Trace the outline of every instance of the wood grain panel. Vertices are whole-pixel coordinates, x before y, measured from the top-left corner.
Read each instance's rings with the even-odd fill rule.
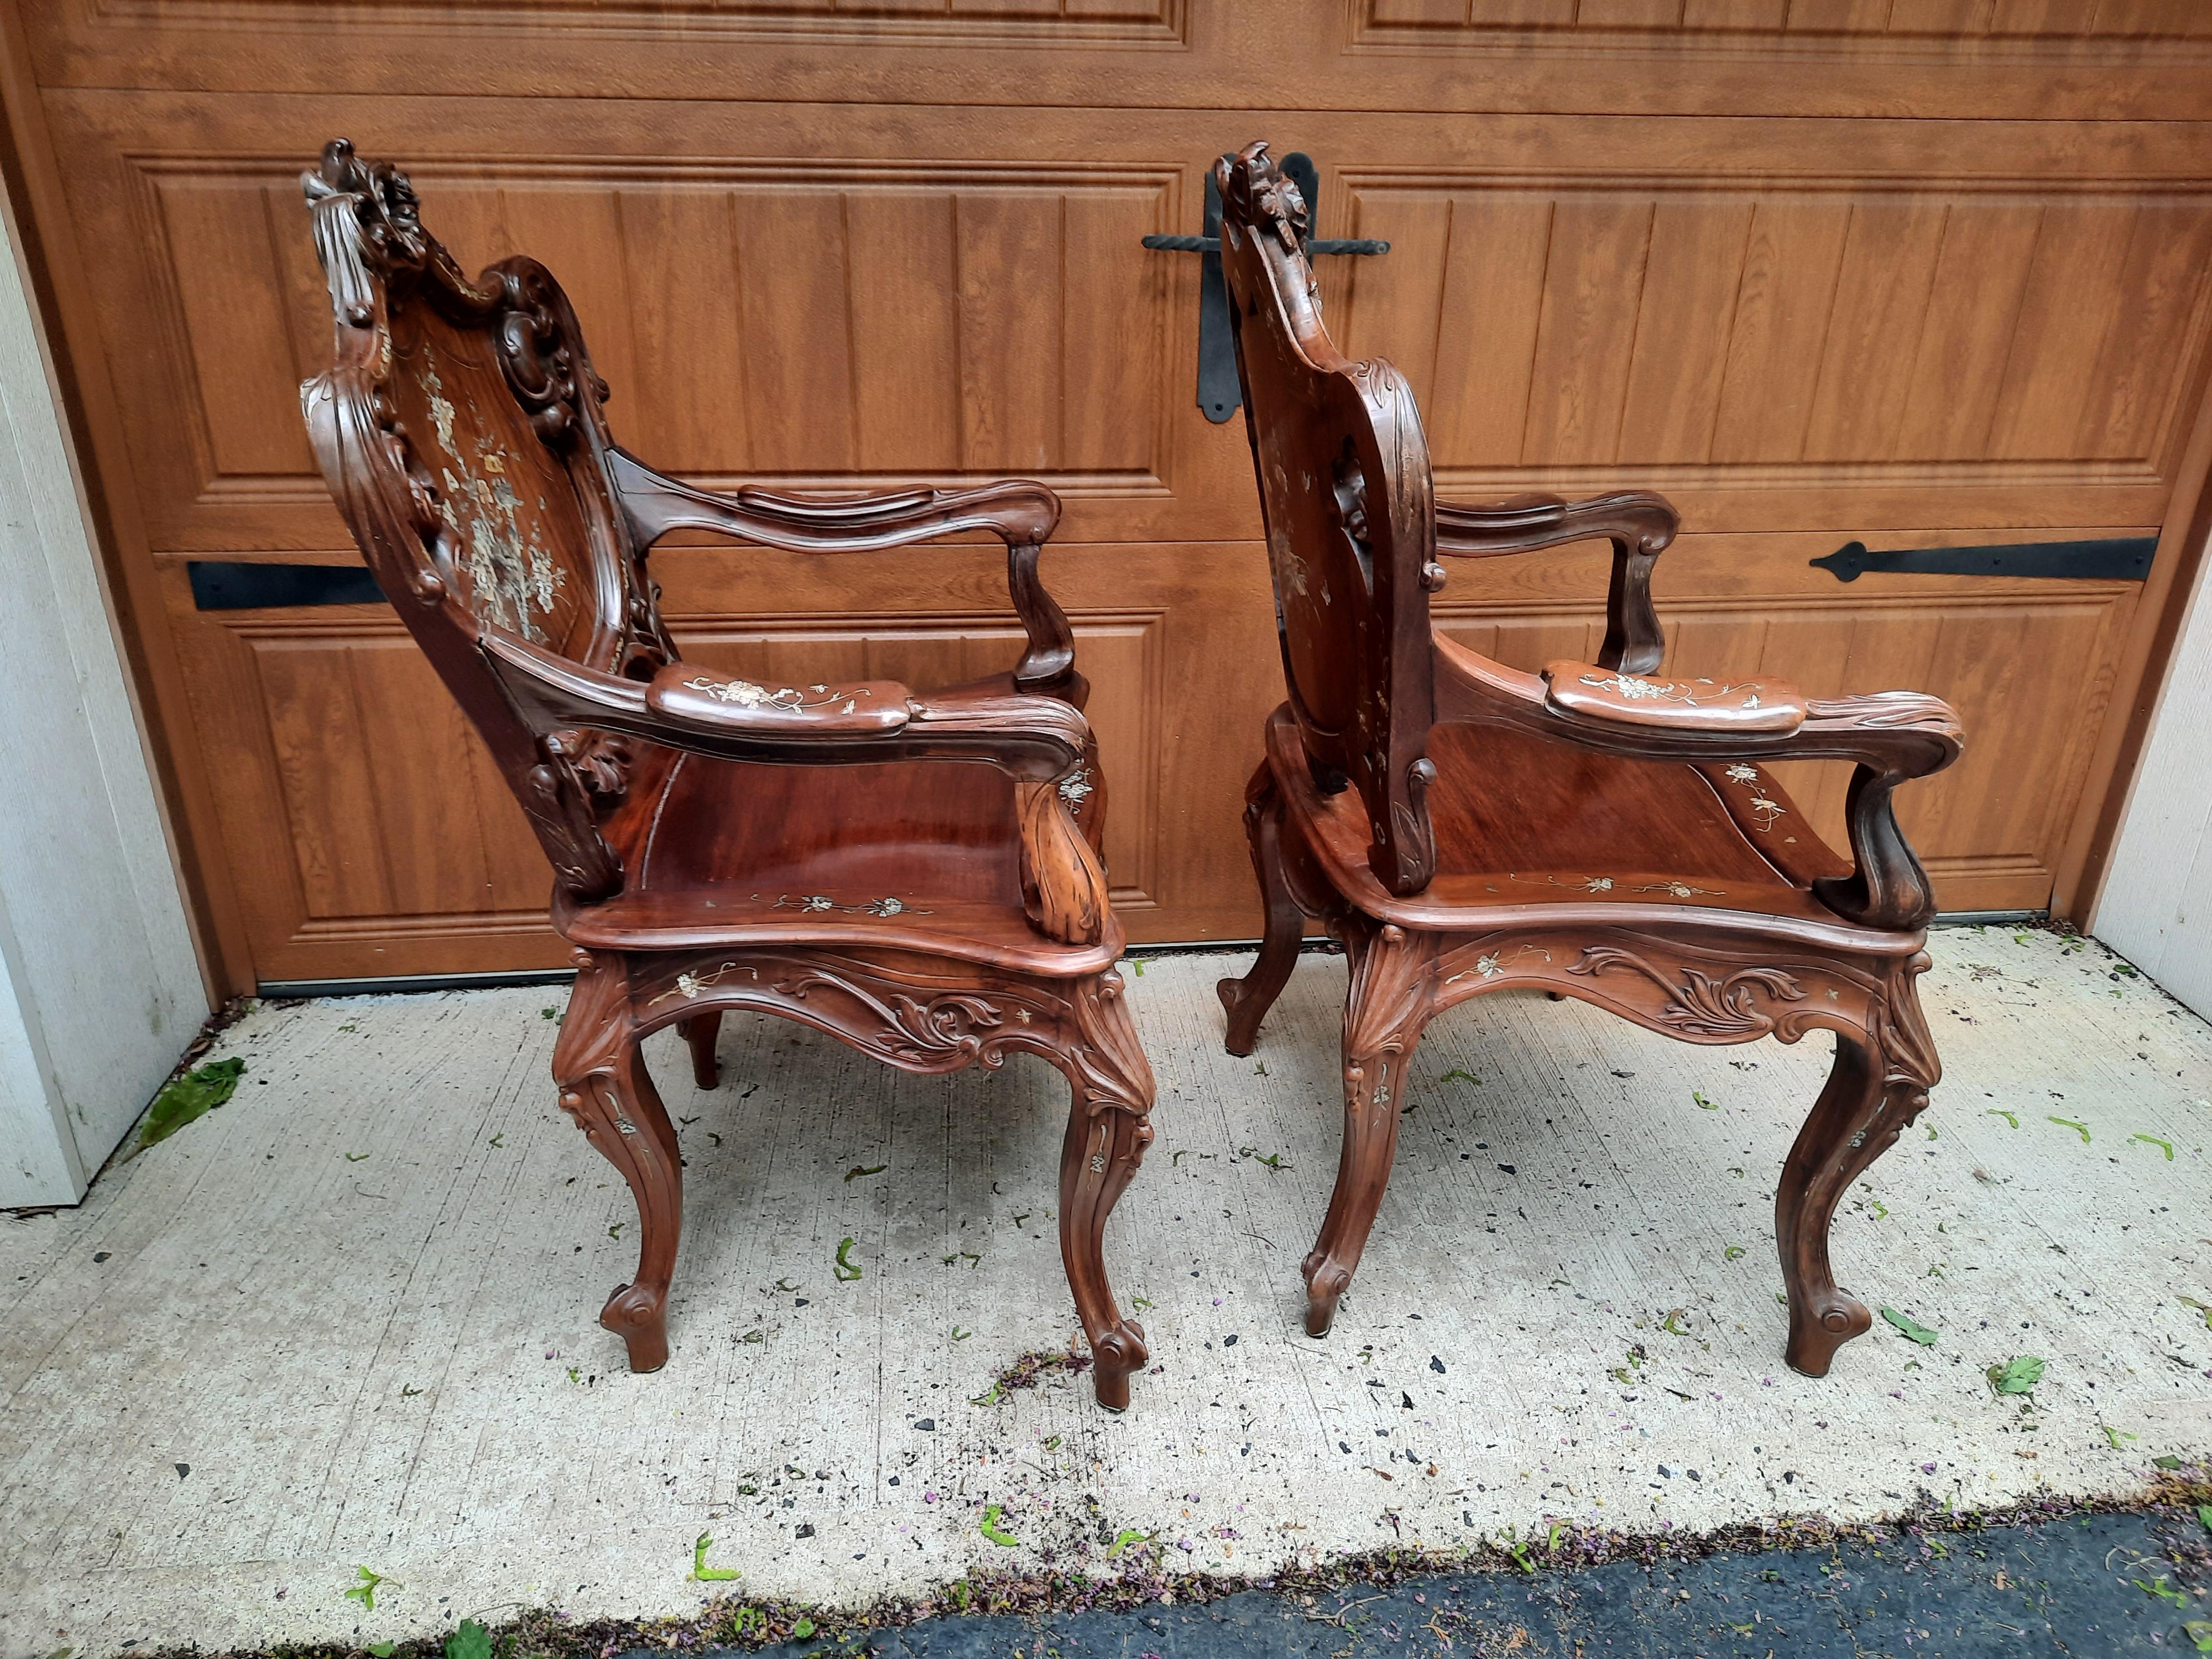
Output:
[[[437,204],[432,221],[469,270],[523,251],[554,254],[600,373],[618,392],[611,415],[625,440],[710,481],[1034,474],[1075,489],[1157,490],[1167,301],[1163,274],[1139,240],[1167,222],[1166,176],[909,177],[674,179],[647,167],[622,179],[416,175]],[[165,376],[191,392],[181,423],[142,409],[153,519],[181,529],[215,497],[289,495],[313,505],[322,495],[296,419],[278,419],[328,339],[327,301],[299,254],[307,240],[296,191],[242,161],[204,173],[162,167],[145,177],[167,258],[155,276],[179,320]],[[1064,301],[1068,270],[1113,299],[1101,313]]]
[[[1422,397],[1437,470],[1452,485],[1518,487],[1632,467],[1643,480],[1791,490],[1910,486],[1922,525],[1945,521],[1944,493],[2006,482],[2088,491],[2163,481],[2172,464],[2180,414],[2198,382],[2212,306],[2212,197],[2200,189],[2068,191],[1896,180],[1658,188],[1613,181],[1439,178],[1419,182],[1352,178],[1359,233],[1392,240],[1391,271],[1358,271],[1347,297],[1349,349],[1392,356]]]
[[[1363,40],[1410,35],[1435,40],[1537,29],[1595,46],[1625,35],[1662,39],[1674,34],[1742,34],[1810,41],[1833,36],[1845,41],[1908,40],[1960,44],[2014,40],[2042,42],[2064,40],[2196,40],[2212,33],[2212,19],[2196,0],[1361,0],[1354,31]]]

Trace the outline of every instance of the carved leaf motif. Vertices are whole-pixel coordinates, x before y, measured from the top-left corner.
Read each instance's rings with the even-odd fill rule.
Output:
[[[1592,977],[1619,968],[1642,975],[1665,994],[1666,1001],[1658,1016],[1662,1024],[1686,1035],[1748,1037],[1763,1035],[1775,1028],[1775,1017],[1758,1006],[1758,993],[1785,1004],[1803,1001],[1806,993],[1796,978],[1780,969],[1745,968],[1717,978],[1694,968],[1684,967],[1680,985],[1667,972],[1633,953],[1613,946],[1591,946],[1567,971]]]

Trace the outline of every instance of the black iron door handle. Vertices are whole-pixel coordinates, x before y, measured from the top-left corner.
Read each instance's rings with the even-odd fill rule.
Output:
[[[1196,252],[1203,256],[1200,289],[1198,404],[1211,422],[1226,422],[1241,405],[1241,390],[1237,378],[1226,291],[1220,264],[1220,199],[1210,173],[1206,181],[1202,235],[1147,234],[1141,245],[1154,251]],[[1309,226],[1318,222],[1318,176],[1312,158],[1300,151],[1285,157],[1280,170],[1293,181],[1307,204]],[[1372,239],[1310,239],[1304,245],[1306,255],[1380,255],[1389,252],[1389,241]]]

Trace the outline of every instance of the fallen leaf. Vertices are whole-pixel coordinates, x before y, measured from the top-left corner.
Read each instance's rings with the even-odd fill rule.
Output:
[[[357,1565],[356,1572],[359,1583],[343,1591],[344,1598],[358,1601],[366,1611],[374,1612],[375,1605],[375,1593],[379,1586],[387,1582],[386,1577],[366,1566]],[[389,1581],[398,1589],[397,1581]]]
[[[463,1620],[454,1632],[447,1638],[443,1644],[444,1659],[491,1659],[492,1644],[486,1628],[474,1619]]]
[[[2087,1124],[2077,1121],[2067,1119],[2053,1115],[2047,1115],[2047,1120],[2057,1125],[2072,1128],[2078,1133],[2083,1144],[2091,1144],[2091,1134]]]
[[[2041,1357],[2024,1354],[2013,1357],[2002,1365],[1990,1367],[1986,1374],[1995,1392],[2002,1396],[2030,1393],[2044,1377],[2047,1362]]]
[[[153,1102],[140,1134],[140,1147],[151,1146],[229,1100],[246,1067],[243,1057],[233,1057],[205,1065],[165,1085]]]
[[[1019,1541],[1018,1538],[1000,1528],[999,1523],[1004,1507],[997,1503],[986,1506],[980,1529],[982,1534],[988,1540],[1002,1547],[1018,1547]]]
[[[837,1249],[833,1265],[833,1272],[836,1279],[842,1282],[858,1280],[863,1277],[862,1269],[849,1261],[848,1254],[855,1241],[852,1237],[848,1236],[842,1238]]]
[[[857,1178],[870,1176],[884,1172],[888,1167],[887,1164],[871,1167],[854,1166],[846,1172],[843,1177],[844,1182],[849,1182]]]
[[[1908,1340],[1924,1346],[1936,1346],[1938,1332],[1919,1323],[1910,1316],[1887,1306],[1883,1306],[1879,1310],[1881,1317]]]
[[[702,1532],[695,1540],[693,1569],[687,1577],[695,1582],[715,1582],[736,1580],[742,1576],[738,1569],[709,1567],[705,1560],[714,1541],[709,1533]]]

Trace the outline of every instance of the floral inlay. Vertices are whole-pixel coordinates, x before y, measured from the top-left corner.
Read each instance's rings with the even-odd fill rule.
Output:
[[[1624,672],[1604,677],[1580,676],[1582,684],[1602,690],[1609,690],[1626,701],[1657,700],[1693,707],[1704,706],[1703,702],[1719,698],[1744,689],[1743,684],[1719,684],[1705,679],[1686,681],[1655,681]],[[1762,706],[1755,685],[1738,705],[1745,709],[1757,709]]]
[[[1540,882],[1532,878],[1523,878],[1514,872],[1508,872],[1508,880],[1522,884],[1542,884],[1590,893],[1609,892],[1614,888],[1615,878],[1609,875],[1579,876],[1563,880],[1557,874],[1547,874]]]
[[[696,674],[683,683],[684,689],[699,692],[718,702],[742,708],[771,707],[793,712],[805,712],[842,702],[838,714],[853,714],[859,696],[868,695],[865,690],[849,693],[818,684],[802,689],[786,686],[774,690],[742,678],[720,680]]]
[[[1640,892],[1664,892],[1676,898],[1687,898],[1698,896],[1721,896],[1725,890],[1710,890],[1695,886],[1678,879],[1669,880],[1642,886],[1635,890]]]
[[[1736,763],[1725,769],[1725,775],[1731,781],[1749,789],[1753,796],[1747,807],[1758,830],[1763,833],[1770,831],[1781,817],[1787,815],[1787,810],[1766,794],[1757,769],[1748,763]]]
[[[651,1006],[660,1001],[680,996],[686,1000],[696,1000],[702,991],[732,974],[750,973],[756,982],[759,978],[758,969],[732,962],[726,963],[708,974],[679,973],[672,989],[660,994],[650,1000],[647,1006]]]
[[[1498,978],[1522,957],[1532,952],[1540,955],[1547,962],[1553,960],[1549,950],[1530,945],[1522,945],[1508,953],[1502,949],[1485,953],[1478,957],[1474,969],[1453,975],[1443,981],[1446,986],[1468,977],[1477,977],[1486,981]]]
[[[508,458],[480,417],[471,421],[469,436],[477,466],[463,453],[457,430],[457,410],[447,396],[430,349],[422,349],[422,379],[441,447],[454,465],[440,468],[440,511],[460,547],[475,607],[483,621],[540,643],[544,640],[532,611],[550,615],[568,574],[544,544],[540,524],[533,520],[526,529],[519,513],[524,503],[510,480]],[[471,398],[471,415],[478,414]]]
[[[1088,766],[1081,766],[1058,785],[1057,793],[1072,808],[1079,808],[1081,802],[1095,789],[1090,780],[1091,773]]]
[[[886,896],[854,903],[841,903],[828,895],[781,895],[769,902],[763,894],[752,894],[753,901],[767,902],[769,908],[793,908],[809,913],[862,914],[885,920],[902,914],[925,915],[933,912],[913,908],[895,896]]]

